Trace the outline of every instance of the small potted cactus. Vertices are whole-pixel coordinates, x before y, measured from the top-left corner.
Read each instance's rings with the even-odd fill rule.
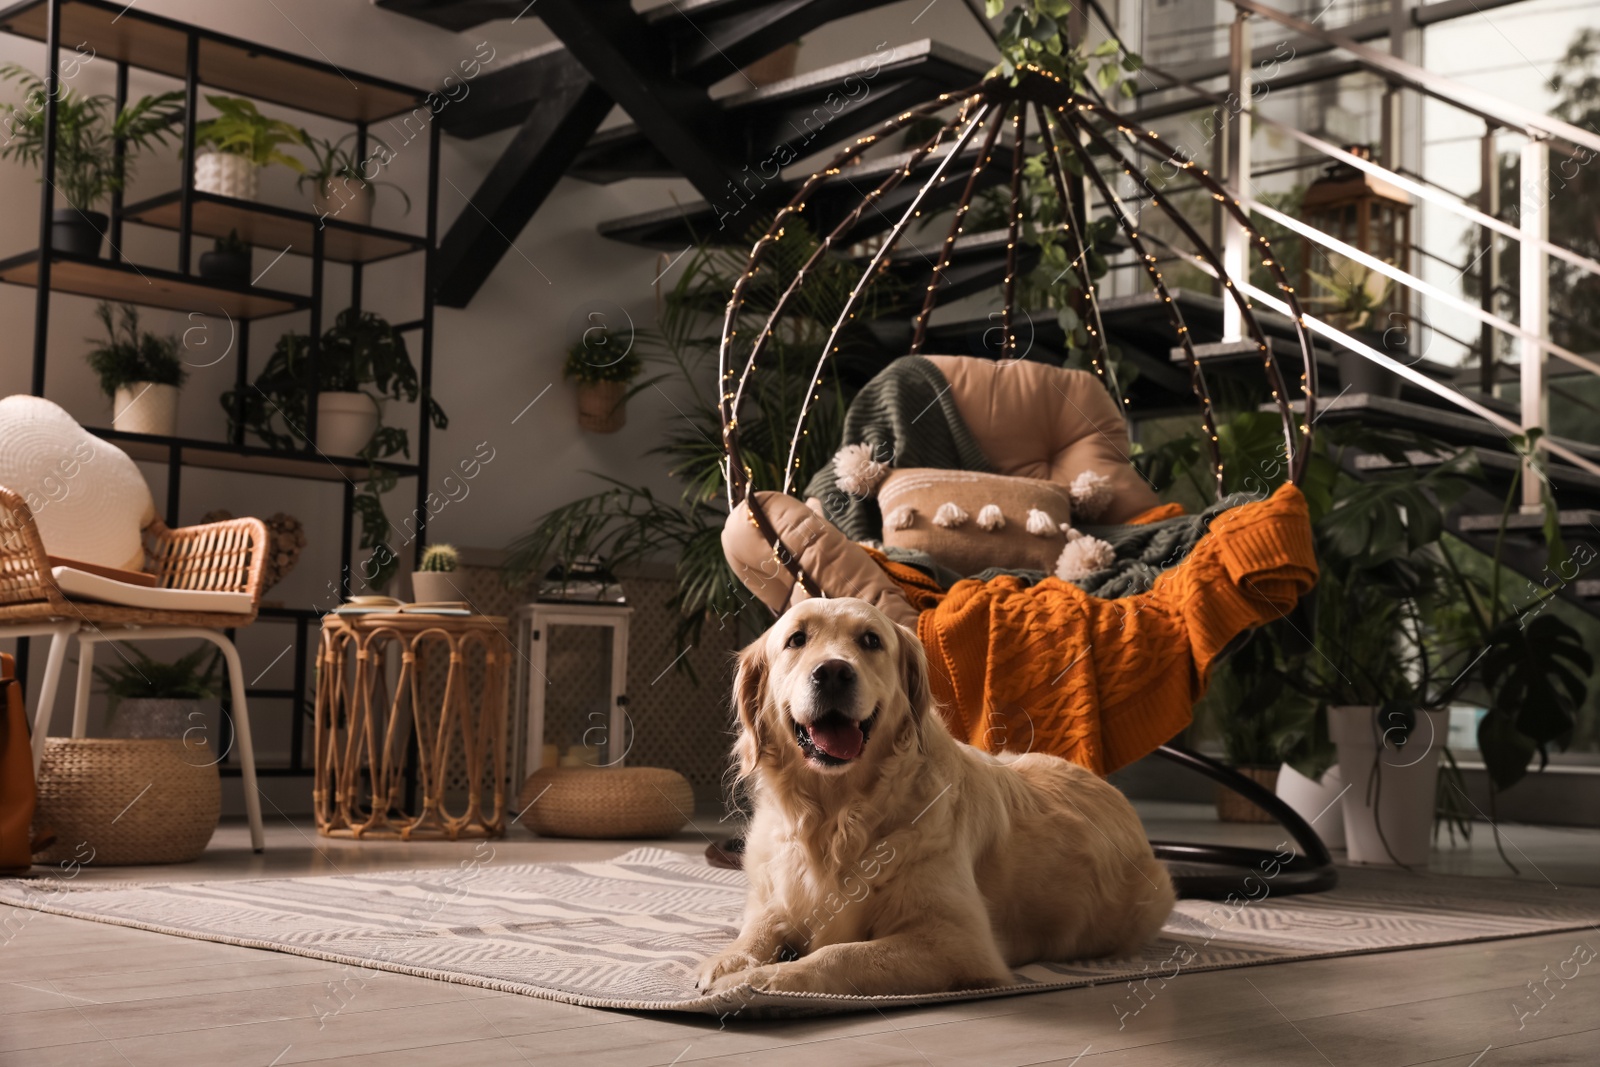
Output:
[[[418,570],[413,572],[412,581],[414,603],[433,603],[459,601],[466,599],[456,587],[454,575],[459,565],[459,553],[452,545],[438,544],[425,548]]]

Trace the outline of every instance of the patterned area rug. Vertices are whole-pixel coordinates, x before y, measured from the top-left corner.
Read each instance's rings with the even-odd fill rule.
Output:
[[[925,996],[872,997],[761,993],[747,988],[712,998],[695,992],[692,976],[699,962],[725,945],[737,931],[744,891],[743,873],[709,867],[701,857],[641,847],[607,862],[510,866],[468,861],[455,868],[285,879],[130,885],[78,885],[63,879],[0,880],[0,903],[211,941],[295,953],[370,971],[401,972],[600,1008],[682,1011],[745,1016],[813,1014],[1023,993],[1119,981],[1169,979],[1179,974],[1310,958],[1397,950],[1587,928],[1600,917],[1600,892],[1566,889],[1558,895],[1544,883],[1443,877],[1357,869],[1342,870],[1340,888],[1318,896],[1274,897],[1267,879],[1257,900],[1233,904],[1181,901],[1158,940],[1140,958],[1029,965],[1016,972],[1016,985],[1000,989]],[[1129,994],[1130,1013],[1141,1001]]]

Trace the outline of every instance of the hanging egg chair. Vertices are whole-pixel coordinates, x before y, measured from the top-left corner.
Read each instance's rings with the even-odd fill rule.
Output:
[[[1044,749],[1105,772],[1153,750],[1238,794],[1281,824],[1300,849],[1293,855],[1230,846],[1154,843],[1185,896],[1217,898],[1250,890],[1240,868],[1271,873],[1273,893],[1320,892],[1336,882],[1328,850],[1311,827],[1263,786],[1218,762],[1170,743],[1191,712],[1209,665],[1257,626],[1289,609],[1316,577],[1299,483],[1309,454],[1316,384],[1312,344],[1291,282],[1243,208],[1221,183],[1162,139],[1046,71],[1024,68],[1012,79],[993,75],[968,94],[947,94],[898,116],[812,174],[754,245],[727,306],[719,352],[720,411],[730,517],[722,539],[734,572],[775,612],[804,597],[862,596],[920,634],[937,674],[947,668],[941,708],[957,737],[988,749]],[[1237,522],[1212,520],[1198,543],[1142,596],[1170,599],[1140,615],[1149,599],[1092,597],[1071,582],[1100,562],[1099,545],[1035,506],[948,502],[935,506],[942,468],[997,492],[1055,493],[1068,508],[1129,530],[1162,510],[1129,461],[1128,409],[1101,317],[1081,205],[1073,200],[1072,180],[1080,174],[1104,202],[1162,306],[1185,358],[1219,502],[1225,485],[1216,414],[1200,353],[1138,222],[1100,166],[1115,166],[1190,245],[1195,266],[1218,279],[1256,351],[1281,423],[1287,486],[1268,500],[1233,507]],[[792,432],[780,492],[756,492],[741,448],[739,416],[775,332],[800,303],[809,272],[847,247],[861,220],[921,167],[932,170],[872,253],[821,346]],[[962,185],[910,327],[909,359],[897,359],[858,395],[846,420],[844,446],[801,501],[795,484],[812,409],[845,332],[897,247],[949,182]],[[1023,168],[1035,143],[1057,205],[1050,227],[1070,258],[1089,344],[1086,371],[1022,360],[1017,292],[1025,213]],[[923,354],[957,247],[986,170],[997,160],[1010,168],[997,361]],[[1296,390],[1305,410],[1297,419],[1283,372],[1240,280],[1137,164],[1140,156],[1164,160],[1204,190],[1240,228],[1289,306],[1302,369]],[[830,230],[814,226],[819,244],[749,331],[748,288],[817,188],[900,130],[939,126]],[[1034,585],[989,571],[950,587],[893,562],[876,545],[903,530],[979,546],[1008,542],[1037,550],[1028,535],[1065,542],[1056,574]],[[1096,675],[1090,684],[1003,690],[1014,675],[1076,664],[1088,654],[1134,679]],[[1295,565],[1251,576],[1236,547],[1278,536]],[[1160,716],[1141,724],[1136,708],[1157,703],[1149,691],[1170,684],[1163,701],[1183,700],[1182,721],[1163,736]],[[933,491],[919,506],[888,507],[890,484]],[[1178,644],[1187,647],[1166,669],[1154,665]],[[982,673],[978,684],[960,674],[966,662]],[[943,418],[943,437],[933,440],[928,424]],[[980,633],[970,621],[985,611],[988,629]],[[1015,619],[1025,619],[1026,633],[1006,634]]]

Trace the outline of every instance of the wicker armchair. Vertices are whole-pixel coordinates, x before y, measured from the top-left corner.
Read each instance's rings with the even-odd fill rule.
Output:
[[[264,842],[243,673],[236,647],[222,630],[247,625],[255,619],[268,552],[268,530],[261,520],[249,517],[173,530],[157,519],[142,530],[153,589],[112,581],[94,600],[67,594],[58,582],[34,517],[22,495],[0,486],[0,637],[48,636],[52,637],[35,717],[33,743],[35,770],[40,763],[68,642],[76,635],[80,645],[72,736],[85,736],[95,646],[103,641],[196,638],[214,643],[223,653],[230,681],[232,710],[254,849],[261,851]],[[231,593],[226,610],[209,610],[170,593]],[[108,602],[124,592],[132,603]]]

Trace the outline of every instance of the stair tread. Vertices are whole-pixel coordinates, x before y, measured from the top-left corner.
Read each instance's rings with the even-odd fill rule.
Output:
[[[1394,469],[1408,465],[1427,466],[1443,463],[1462,449],[1434,452],[1418,449],[1406,451],[1406,463],[1392,462],[1377,454],[1366,454],[1355,457],[1354,465],[1358,470],[1375,471]],[[1558,489],[1570,489],[1600,501],[1600,476],[1569,466],[1551,464],[1546,468],[1549,479]],[[1481,466],[1490,471],[1508,474],[1520,467],[1520,460],[1514,454],[1469,446],[1465,450],[1473,452]]]
[[[1329,397],[1318,404],[1316,418],[1347,420],[1360,415],[1363,420],[1437,434],[1454,435],[1459,439],[1485,443],[1492,449],[1510,448],[1500,428],[1474,415],[1373,394],[1347,393],[1336,399]],[[1548,439],[1584,457],[1600,460],[1600,446],[1551,435]],[[1292,406],[1297,413],[1304,413],[1304,399],[1292,402]]]
[[[704,199],[693,201],[602,222],[598,228],[602,235],[619,241],[677,251],[695,239],[744,244],[746,235],[719,232],[717,209]],[[909,151],[875,159],[824,180],[811,195],[813,203],[831,193],[846,195],[853,204],[895,170],[905,166],[915,153]],[[950,151],[942,148],[922,159],[898,191],[918,189]],[[980,189],[1009,179],[1009,166],[995,158],[980,179]],[[805,176],[773,183],[776,203],[787,202],[805,181]],[[978,145],[968,144],[949,173],[968,173],[979,152]],[[877,233],[888,229],[899,217],[900,211],[885,211],[888,221],[878,216],[863,220],[863,225],[878,225]],[[959,196],[963,182],[951,181],[940,186],[951,204]],[[809,208],[802,218],[810,218],[815,229],[818,215]],[[869,231],[864,230],[852,237],[858,239]]]
[[[1600,529],[1600,508],[1559,509],[1557,516],[1559,524],[1565,529],[1593,526]],[[1461,529],[1475,531],[1490,531],[1499,529],[1503,517],[1497,512],[1486,512],[1459,515],[1457,522]],[[1544,521],[1543,513],[1519,513],[1504,516],[1507,530],[1542,530]]]
[[[736,92],[713,100],[728,125],[724,135],[771,152],[792,141],[783,125],[792,124],[795,111],[811,105],[830,107],[830,122],[807,136],[798,153],[806,156],[822,149],[810,144],[810,138],[828,133],[828,126],[837,126],[836,136],[823,136],[819,144],[828,147],[877,124],[904,106],[886,98],[897,82],[916,85],[916,99],[926,98],[939,91],[959,90],[980,80],[991,64],[928,38],[788,78],[772,84]],[[676,173],[636,123],[626,123],[597,133],[568,169],[570,176],[605,183],[633,177],[653,177]],[[849,88],[853,81],[877,89],[860,95]],[[762,116],[770,116],[769,129],[762,129]],[[845,101],[834,106],[843,86]],[[865,117],[851,115],[852,110],[869,112]],[[869,77],[865,72],[874,64],[878,69]]]

